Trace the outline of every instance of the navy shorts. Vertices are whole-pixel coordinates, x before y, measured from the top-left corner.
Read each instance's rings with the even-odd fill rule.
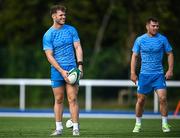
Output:
[[[140,74],[139,76],[138,83],[138,87],[137,89],[138,93],[143,94],[147,94],[153,91],[155,91],[159,89],[166,89],[166,83],[164,74]]]

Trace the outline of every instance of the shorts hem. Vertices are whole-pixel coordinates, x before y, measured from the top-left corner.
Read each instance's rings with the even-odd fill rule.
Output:
[[[144,95],[152,93],[152,91],[144,92],[137,91],[138,94],[144,94]]]
[[[159,87],[153,90],[156,90],[154,91],[161,89],[167,89],[167,87]]]

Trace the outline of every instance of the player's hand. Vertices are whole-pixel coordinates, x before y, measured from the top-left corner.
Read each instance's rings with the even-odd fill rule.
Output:
[[[83,66],[81,65],[80,64],[78,68],[80,71],[80,79],[84,78],[83,77]]]
[[[69,74],[68,75],[68,71],[64,70],[61,72],[61,74],[66,82],[69,83],[69,79],[67,78]]]
[[[136,85],[137,80],[137,76],[136,73],[131,73],[130,78],[135,84]]]
[[[84,78],[83,77],[83,72],[84,71],[80,70],[80,79]]]
[[[168,70],[165,75],[165,77],[167,80],[172,78],[173,74],[173,71]]]

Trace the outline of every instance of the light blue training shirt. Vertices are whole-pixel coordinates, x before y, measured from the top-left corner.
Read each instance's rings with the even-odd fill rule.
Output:
[[[76,60],[73,43],[76,42],[80,41],[78,34],[75,28],[72,26],[64,24],[61,28],[57,29],[53,27],[50,27],[44,35],[43,38],[43,50],[51,50],[53,51],[53,55],[56,60],[62,68],[68,66],[76,66]],[[58,80],[58,76],[57,73],[59,73],[52,65],[51,68],[51,80]]]
[[[132,50],[134,53],[142,55],[141,56],[141,68],[140,73],[145,74],[160,74],[164,73],[162,63],[164,52],[167,53],[172,51],[172,48],[167,39],[167,38],[159,33],[156,34],[156,35],[152,37],[147,34],[144,34],[140,36],[136,39],[133,47]]]

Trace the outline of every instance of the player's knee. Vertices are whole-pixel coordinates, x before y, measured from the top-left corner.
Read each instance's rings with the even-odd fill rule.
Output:
[[[58,104],[62,104],[63,102],[63,98],[58,98],[54,101]]]
[[[73,97],[74,98],[71,97],[69,98],[68,99],[69,104],[73,104],[77,103],[77,98]]]
[[[159,98],[160,103],[166,103],[167,102],[167,98],[164,96],[163,96]]]
[[[145,101],[145,98],[138,98],[138,102],[137,100],[138,104],[143,105],[144,105]]]

